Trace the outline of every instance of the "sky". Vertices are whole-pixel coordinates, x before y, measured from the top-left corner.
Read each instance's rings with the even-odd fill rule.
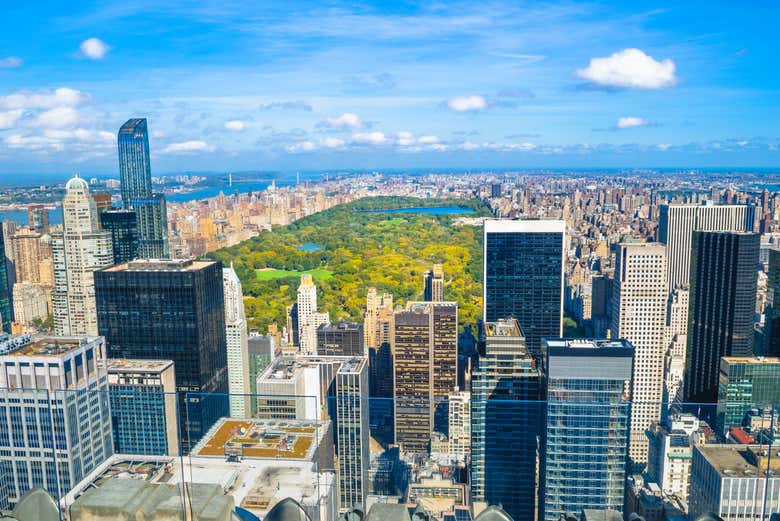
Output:
[[[780,66],[778,62],[780,3],[752,1],[747,8],[731,1],[637,2],[270,2],[229,0],[5,1],[0,39],[0,176],[70,173],[114,175],[117,170],[116,131],[130,117],[148,118],[153,174],[187,171],[294,170],[416,168],[780,167]]]

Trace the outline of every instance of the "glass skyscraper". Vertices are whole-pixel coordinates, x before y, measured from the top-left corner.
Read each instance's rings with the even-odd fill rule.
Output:
[[[535,521],[536,479],[541,410],[541,376],[534,359],[530,357],[525,347],[525,338],[515,319],[484,323],[480,341],[480,356],[477,367],[472,371],[471,390],[471,484],[473,501],[502,505],[515,521]]]
[[[628,462],[631,381],[633,368],[634,347],[625,340],[563,340],[545,341],[545,368],[547,400],[540,475],[540,521],[558,521],[562,515],[577,514],[584,509],[623,511],[626,469]]]
[[[10,244],[6,244],[4,231],[0,229],[0,261],[0,319],[2,322],[2,330],[7,333],[11,333],[11,322],[13,318],[12,314],[10,294],[9,290],[7,264],[5,261],[5,247],[10,248]]]
[[[180,394],[179,411],[181,417],[182,439],[195,443],[217,419],[228,414],[228,374],[222,266],[218,261],[162,261],[138,260],[104,269],[95,273],[95,292],[97,307],[99,334],[107,339],[109,358],[173,360],[177,390]]]
[[[490,322],[506,318],[516,318],[525,336],[527,349],[534,358],[539,358],[542,338],[559,338],[562,334],[563,312],[563,301],[565,222],[558,220],[486,220],[484,226],[484,248],[483,321]]]
[[[139,250],[138,225],[136,212],[132,210],[108,210],[99,214],[102,229],[111,234],[113,248],[114,264],[120,264],[138,258]]]
[[[748,412],[756,408],[760,409],[766,406],[773,406],[780,403],[780,357],[731,357],[727,356],[721,358],[718,384],[717,427],[719,433],[725,435],[731,427],[743,427]]]
[[[139,242],[139,257],[163,259],[169,256],[167,234],[167,216],[165,196],[152,191],[147,122],[146,119],[129,119],[118,131],[118,148],[121,191],[123,208],[136,210]]]

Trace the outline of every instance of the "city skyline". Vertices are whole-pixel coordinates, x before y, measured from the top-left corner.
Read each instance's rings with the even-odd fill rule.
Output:
[[[337,2],[326,7],[307,2],[290,11],[267,4],[248,9],[243,3],[87,3],[39,12],[35,6],[16,5],[6,11],[9,28],[0,38],[0,174],[80,171],[87,175],[116,171],[114,130],[130,117],[148,117],[152,125],[151,152],[156,172],[198,169],[254,169],[359,168],[526,167],[775,166],[780,155],[774,122],[777,118],[775,58],[769,51],[778,38],[762,23],[777,7],[764,2],[747,11],[724,3],[670,7],[662,4],[633,7],[610,1],[595,3],[556,3],[540,6],[493,2],[487,10],[466,3],[386,5],[375,1],[358,5]],[[34,42],[20,36],[35,32]]]

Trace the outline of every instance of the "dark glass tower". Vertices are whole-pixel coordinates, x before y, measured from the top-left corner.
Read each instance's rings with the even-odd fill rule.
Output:
[[[217,419],[228,414],[228,399],[227,356],[222,266],[219,261],[160,261],[138,260],[104,269],[94,274],[99,334],[106,337],[109,358],[148,359],[168,359],[174,361],[176,386],[179,396],[182,436],[185,448],[195,443]],[[203,393],[222,393],[215,396]]]
[[[146,119],[130,119],[119,130],[118,139],[119,167],[123,208],[136,210],[137,216],[139,243],[139,257],[163,259],[169,256],[167,236],[167,215],[164,195],[152,192],[147,123]]]
[[[759,260],[759,234],[746,232],[713,232],[695,231],[692,238],[691,279],[687,357],[684,380],[685,400],[690,403],[717,403],[720,361],[722,356],[749,356],[753,354],[753,335],[757,285],[757,268]]]
[[[2,322],[2,331],[10,334],[11,330],[12,312],[10,294],[8,280],[7,264],[5,261],[5,248],[10,247],[10,243],[6,246],[5,234],[3,229],[0,229],[0,318]]]
[[[363,325],[354,322],[344,321],[331,324],[323,324],[318,327],[317,332],[317,355],[324,356],[362,356],[364,351],[363,338]]]
[[[484,248],[483,321],[490,322],[506,318],[515,318],[524,332],[528,353],[539,360],[543,338],[559,338],[562,334],[563,310],[563,278],[565,222],[550,220],[486,220],[484,226]]]
[[[766,322],[765,330],[766,332],[766,342],[764,352],[759,354],[775,356],[780,356],[780,249],[774,247],[768,251],[768,275],[766,296],[767,302],[765,310]]]
[[[138,230],[135,210],[109,210],[99,214],[102,230],[110,232],[112,241],[114,257],[114,264],[120,264],[138,258],[139,243],[138,238]]]
[[[546,341],[544,367],[547,400],[546,404],[545,425],[542,435],[542,451],[540,479],[540,521],[556,521],[585,509],[622,511],[629,444],[629,428],[631,412],[630,398],[633,367],[634,347],[625,340],[551,340]]]

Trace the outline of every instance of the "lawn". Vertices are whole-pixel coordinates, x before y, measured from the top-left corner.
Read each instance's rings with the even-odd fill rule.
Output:
[[[388,219],[380,222],[379,224],[382,225],[388,226],[399,225],[407,222],[407,220],[403,218],[399,217],[393,217],[395,218]]]
[[[310,274],[317,281],[330,279],[333,275],[332,271],[324,268],[320,268],[304,271],[277,269],[269,269],[267,268],[255,270],[256,279],[262,281],[279,279],[291,277],[299,277],[305,273]]]

